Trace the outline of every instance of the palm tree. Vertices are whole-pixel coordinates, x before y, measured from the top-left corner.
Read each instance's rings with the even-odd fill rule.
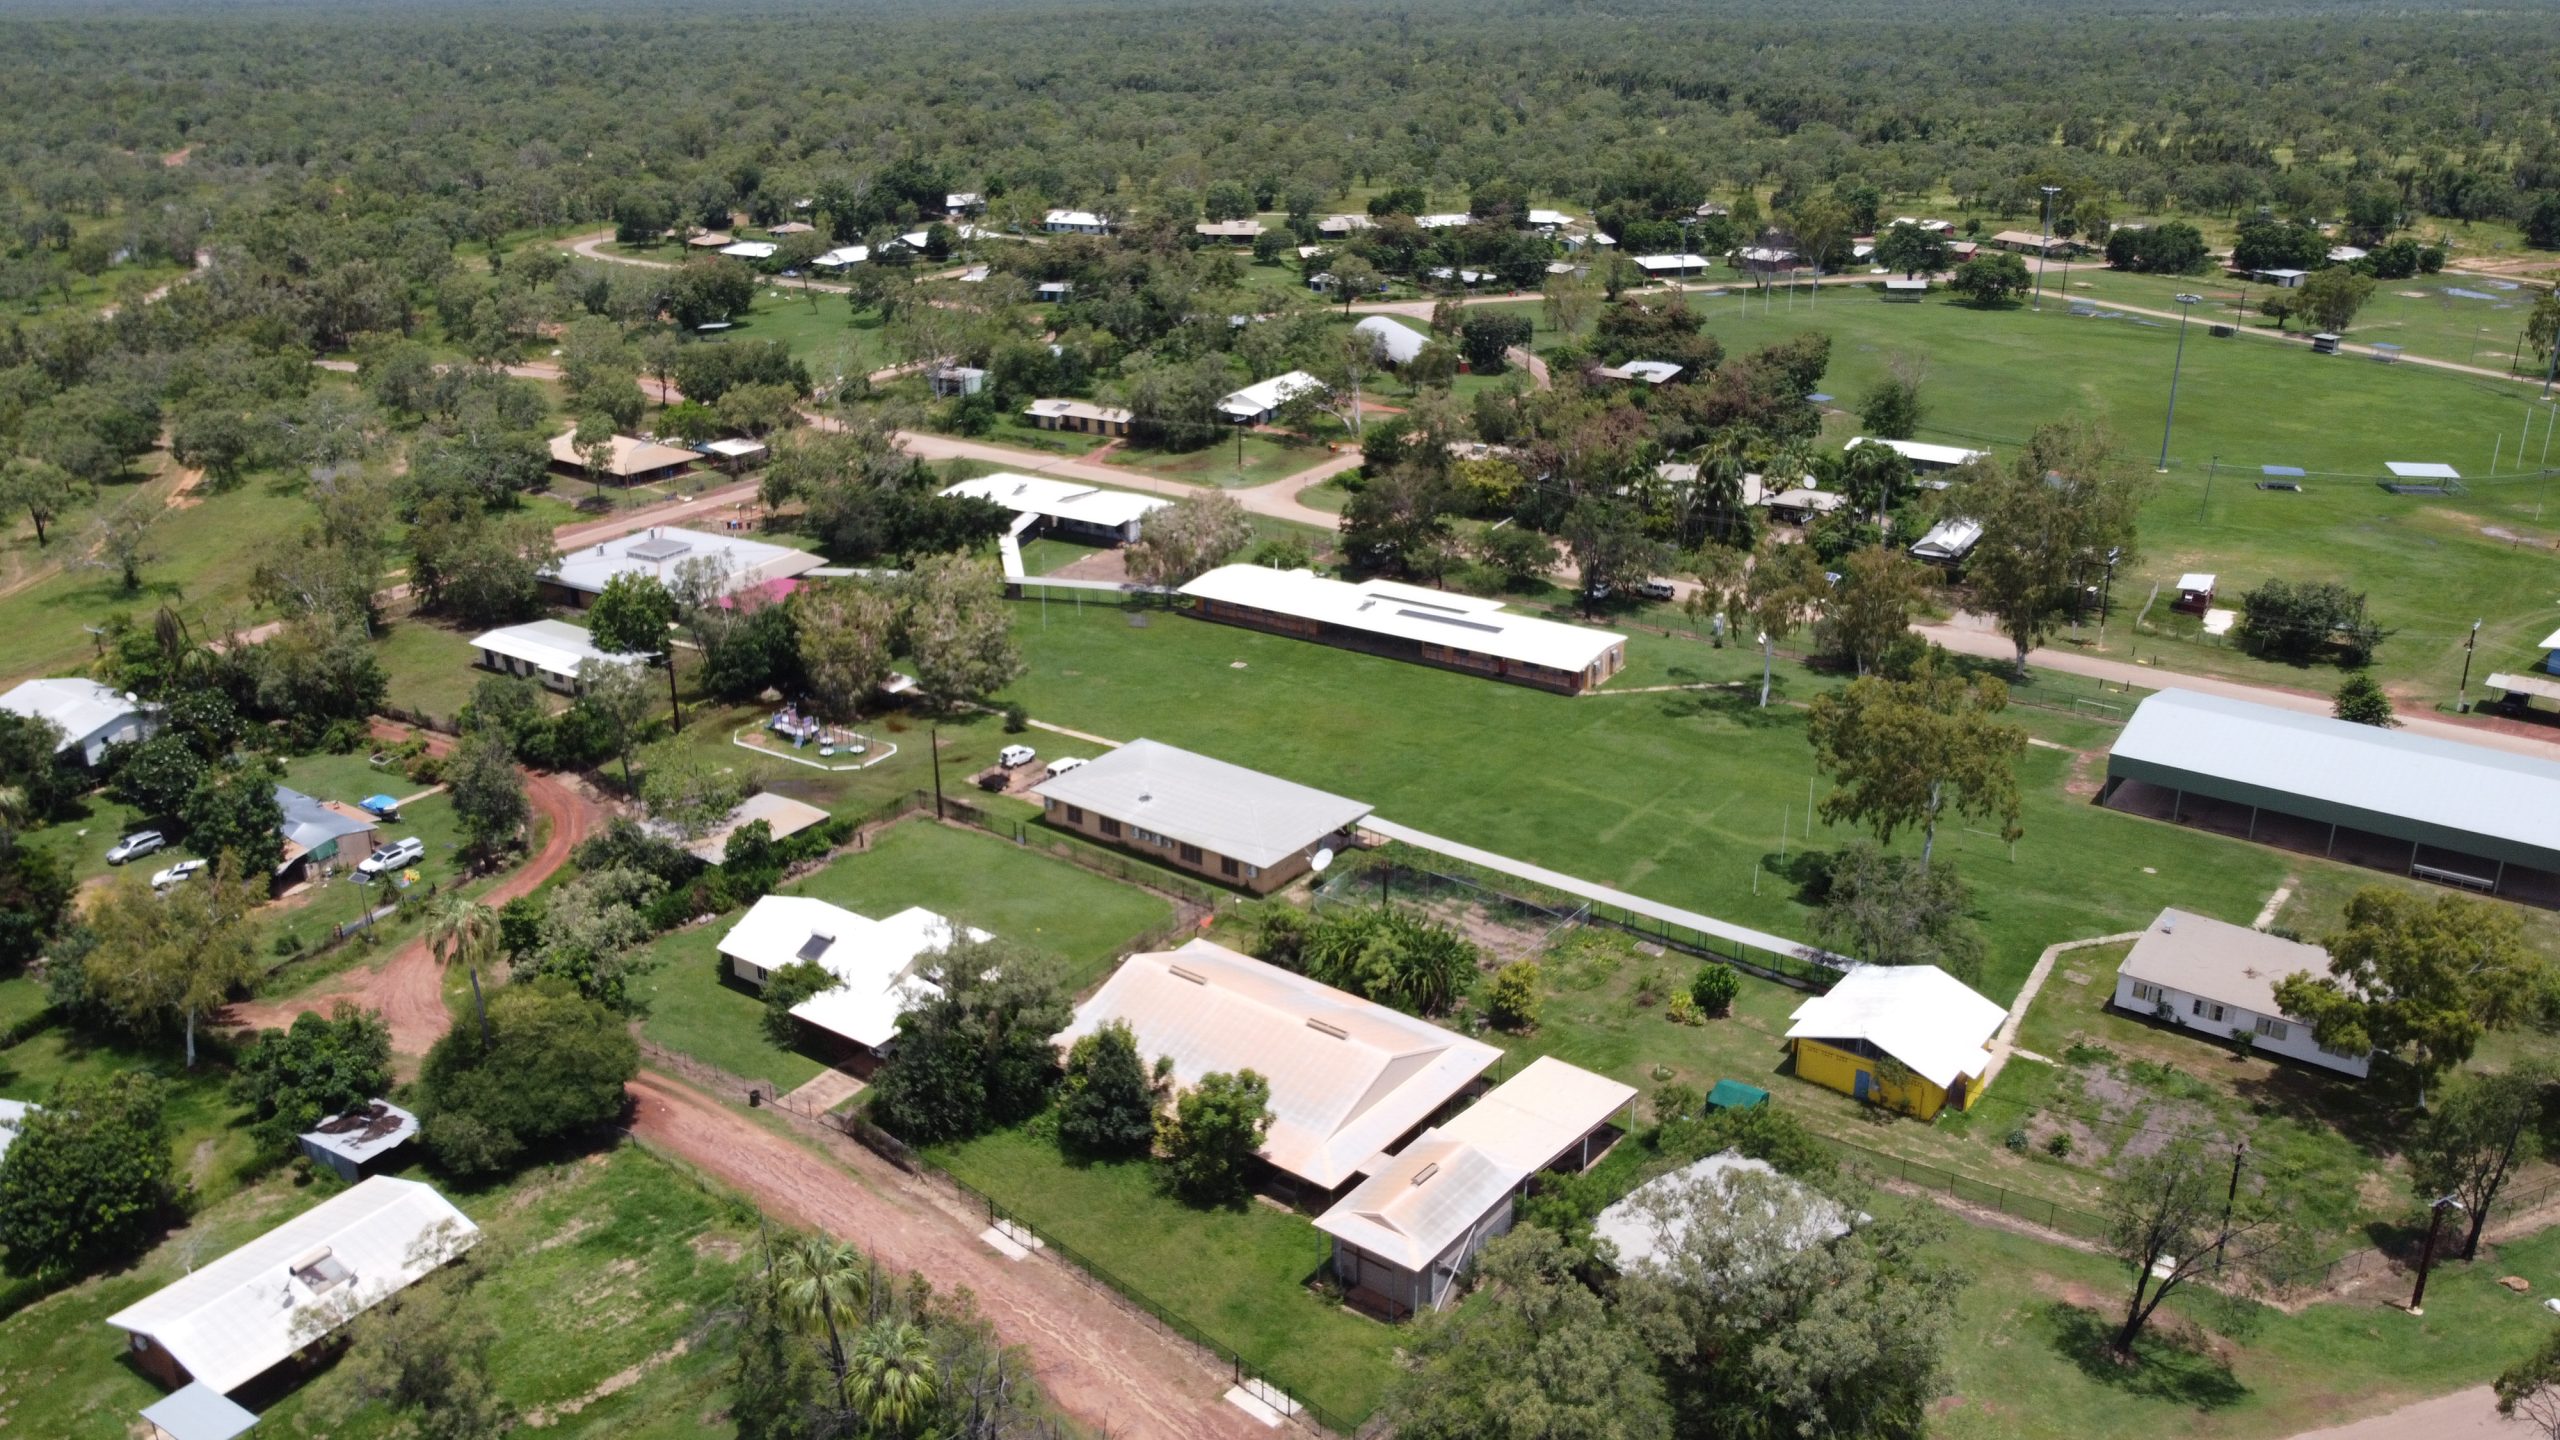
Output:
[[[12,839],[27,819],[27,791],[23,785],[0,785],[0,845]]]
[[[851,1405],[847,1392],[848,1360],[838,1315],[850,1316],[866,1307],[871,1297],[873,1274],[870,1259],[855,1246],[814,1235],[801,1237],[778,1253],[775,1266],[784,1305],[804,1322],[819,1321],[828,1337],[831,1370],[836,1377],[839,1407]]]
[[[926,1332],[910,1321],[885,1318],[865,1328],[857,1343],[851,1364],[853,1403],[874,1430],[889,1434],[905,1434],[926,1417],[936,1395],[937,1378],[931,1345]]]
[[[1743,481],[1748,468],[1747,449],[1753,436],[1741,426],[1729,426],[1716,432],[1701,449],[1697,457],[1698,471],[1693,490],[1693,504],[1709,516],[1719,543],[1730,543],[1734,524],[1741,519],[1744,504]]]
[[[458,961],[474,969],[486,968],[494,958],[501,930],[495,912],[488,906],[453,893],[437,901],[430,912],[427,933],[429,944],[440,965],[450,965]]]

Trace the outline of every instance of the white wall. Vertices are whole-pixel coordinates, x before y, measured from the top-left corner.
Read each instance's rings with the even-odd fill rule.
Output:
[[[2170,1006],[2169,1022],[2216,1040],[2228,1042],[2234,1029],[2256,1033],[2255,1051],[2287,1057],[2361,1079],[2369,1073],[2370,1056],[2343,1057],[2320,1050],[2307,1024],[2277,1016],[2269,1016],[2166,986],[2153,986],[2161,999],[2138,998],[2135,993],[2136,978],[2119,974],[2114,1002],[2119,1008],[2137,1015],[2155,1015],[2162,1000]],[[2259,1032],[2261,1018],[2282,1029],[2282,1036]],[[2222,1013],[2217,1019],[2213,1009],[2219,1002]],[[2202,1014],[2196,1012],[2199,1001],[2205,1006]]]

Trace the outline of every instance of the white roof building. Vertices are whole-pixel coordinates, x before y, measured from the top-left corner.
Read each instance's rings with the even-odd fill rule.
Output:
[[[1107,406],[1081,399],[1061,397],[1045,397],[1031,400],[1023,413],[1038,419],[1071,419],[1106,425],[1128,426],[1134,419],[1134,412],[1125,408]]]
[[[1383,362],[1392,365],[1402,365],[1416,358],[1428,343],[1428,337],[1387,316],[1373,315],[1362,318],[1354,327],[1356,332],[1371,337],[1377,354]]]
[[[768,259],[778,253],[779,245],[765,241],[738,241],[723,247],[717,252],[725,256],[753,260]]]
[[[575,682],[581,665],[590,660],[626,665],[640,664],[646,658],[636,653],[605,652],[594,645],[590,631],[565,621],[547,619],[493,630],[480,635],[470,643],[492,667],[521,674],[521,670],[496,663],[503,659],[564,682]]]
[[[142,741],[159,728],[158,707],[85,677],[53,677],[27,680],[0,696],[0,708],[22,716],[49,720],[62,732],[55,754],[78,750],[83,763],[95,765],[108,744]]]
[[[1852,450],[1864,445],[1879,445],[1894,451],[1910,461],[1916,469],[1929,470],[1950,469],[1988,458],[1988,452],[1956,446],[1932,444],[1908,440],[1886,439],[1858,436],[1845,443],[1844,450]]]
[[[1699,1208],[1720,1209],[1729,1216],[1763,1192],[1759,1202],[1774,1210],[1780,1195],[1791,1192],[1804,1198],[1803,1223],[1781,1242],[1790,1253],[1848,1234],[1853,1224],[1845,1208],[1775,1170],[1769,1163],[1728,1150],[1651,1179],[1600,1213],[1593,1225],[1594,1238],[1611,1243],[1621,1272],[1652,1264],[1686,1238],[1682,1221]],[[1702,1194],[1713,1197],[1703,1208],[1692,1203]]]
[[[1747,264],[1768,266],[1789,265],[1794,263],[1800,258],[1794,250],[1778,247],[1753,246],[1743,248],[1736,252],[1739,258]]]
[[[1568,213],[1556,210],[1533,207],[1527,211],[1526,222],[1531,228],[1556,228],[1574,224],[1574,218]]]
[[[617,434],[610,439],[610,455],[603,472],[613,478],[625,480],[678,470],[699,463],[700,455],[689,449]],[[582,471],[587,463],[576,442],[574,429],[550,437],[549,452],[553,464]]]
[[[1986,1046],[2006,1017],[2006,1010],[1935,966],[1857,965],[1824,995],[1808,999],[1794,1011],[1786,1039],[1806,1038],[1825,1041],[1866,1041],[1943,1090],[1961,1077],[1981,1077],[1991,1058]]]
[[[1215,605],[1235,606],[1428,647],[1441,647],[1553,671],[1583,673],[1624,649],[1624,635],[1508,612],[1500,601],[1382,580],[1347,582],[1318,576],[1309,570],[1280,570],[1250,565],[1228,565],[1214,569],[1181,587],[1180,594]]]
[[[1446,1305],[1456,1294],[1456,1278],[1481,1246],[1512,1228],[1515,1195],[1531,1173],[1434,1128],[1417,1137],[1314,1221],[1316,1228],[1335,1239],[1333,1267],[1337,1277],[1363,1299],[1375,1295],[1389,1309],[1409,1314]]]
[[[1426,230],[1463,227],[1472,223],[1474,217],[1464,212],[1439,212],[1413,216],[1416,227]]]
[[[480,1229],[434,1189],[422,1182],[377,1176],[356,1185],[108,1318],[107,1323],[129,1332],[148,1369],[155,1351],[196,1382],[226,1395],[477,1244]]]
[[[1439,1134],[1466,1143],[1527,1174],[1554,1168],[1582,1169],[1592,1157],[1576,1155],[1577,1150],[1630,1105],[1637,1095],[1634,1087],[1548,1056],[1541,1056],[1436,1129]]]
[[[1706,256],[1684,252],[1675,254],[1655,254],[1632,257],[1634,263],[1649,276],[1690,274],[1706,270],[1712,263]]]
[[[810,262],[814,267],[831,269],[846,267],[866,261],[870,255],[869,246],[857,244],[839,247],[817,256]]]
[[[1917,558],[1943,564],[1951,564],[1962,559],[1979,541],[1985,529],[1978,520],[1961,517],[1952,517],[1936,522],[1909,550]]]
[[[828,812],[813,805],[768,791],[759,791],[745,798],[715,825],[695,839],[687,842],[678,828],[664,821],[647,821],[644,827],[682,846],[691,856],[709,865],[725,865],[730,837],[753,823],[764,821],[773,840],[779,841],[828,821]]]
[[[1684,367],[1668,362],[1645,360],[1630,360],[1620,365],[1596,367],[1593,373],[1605,379],[1636,382],[1657,386],[1668,382],[1682,373]]]
[[[1266,422],[1286,402],[1302,393],[1325,390],[1324,383],[1307,372],[1293,370],[1232,392],[1219,402],[1219,409],[1230,419],[1239,423],[1253,424]]]
[[[0,1098],[0,1156],[4,1156],[23,1128],[29,1114],[38,1111],[42,1108],[31,1102]]]
[[[1079,210],[1051,209],[1044,216],[1044,229],[1054,233],[1104,234],[1109,229],[1110,221],[1105,217],[1094,212]]]
[[[878,922],[813,897],[770,894],[763,897],[720,940],[717,947],[740,977],[762,986],[774,971],[804,961],[818,964],[838,979],[838,985],[796,1004],[789,1013],[817,1027],[878,1052],[895,1038],[900,1016],[914,1004],[940,991],[918,972],[953,943],[956,928],[944,916],[913,906]],[[966,933],[974,941],[993,937],[973,928]]]
[[[1072,528],[1116,534],[1125,540],[1135,539],[1145,518],[1171,503],[1163,498],[1010,472],[998,472],[948,486],[943,496],[981,499],[1021,514],[1036,515]]]
[[[652,528],[569,552],[542,578],[561,588],[587,597],[601,592],[614,576],[626,573],[646,574],[665,583],[674,581],[685,564],[712,559],[726,566],[723,594],[753,588],[773,580],[798,576],[826,564],[822,556],[737,535],[667,527]]]
[[[325,1118],[317,1129],[297,1136],[298,1147],[314,1161],[329,1165],[350,1184],[360,1180],[363,1166],[406,1143],[418,1133],[419,1122],[415,1114],[381,1099],[358,1105],[344,1114]]]
[[[2276,998],[2276,985],[2297,972],[2318,978],[2337,978],[2331,957],[2324,948],[2174,908],[2162,910],[2119,966],[2114,1003],[2130,1014],[2158,1014],[2171,1024],[2197,1029],[2215,1041],[2246,1033],[2255,1048],[2360,1077],[2370,1073],[2370,1052],[2334,1052],[2321,1049],[2308,1025],[2287,1015]]]
[[[1387,1163],[1381,1152],[1420,1126],[1500,1056],[1494,1047],[1196,938],[1175,951],[1131,955],[1076,1013],[1075,1021],[1055,1038],[1062,1049],[1114,1019],[1129,1024],[1148,1063],[1169,1055],[1178,1084],[1195,1085],[1205,1074],[1253,1069],[1268,1081],[1274,1120],[1260,1154],[1274,1167],[1327,1191]],[[1061,779],[1099,768],[1099,761]]]
[[[1327,216],[1318,222],[1316,227],[1320,234],[1339,236],[1376,228],[1376,221],[1369,215],[1344,213]]]
[[[1141,827],[1150,833],[1261,868],[1273,868],[1353,826],[1370,812],[1369,804],[1142,737],[1032,787],[1043,803],[1072,806]]]

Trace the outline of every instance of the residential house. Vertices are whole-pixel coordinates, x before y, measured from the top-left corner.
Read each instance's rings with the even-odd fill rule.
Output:
[[[1031,401],[1022,414],[1038,428],[1117,437],[1127,435],[1134,416],[1133,411],[1073,398],[1042,398]]]
[[[1007,472],[999,472],[950,485],[941,493],[948,497],[982,499],[1037,522],[1026,530],[1050,529],[1080,540],[1114,543],[1135,542],[1145,519],[1171,502],[1153,496]]]
[[[1364,214],[1338,214],[1328,216],[1318,221],[1316,227],[1320,235],[1336,239],[1342,239],[1358,232],[1376,228],[1375,220]]]
[[[219,1396],[231,1394],[310,1349],[360,1315],[475,1246],[478,1227],[432,1187],[419,1182],[376,1175],[323,1202],[108,1317],[107,1324],[128,1332],[130,1363],[166,1386],[194,1385]]]
[[[1996,233],[1989,242],[1996,248],[2032,255],[2040,254],[2050,258],[2057,258],[2078,253],[2081,247],[2068,238],[2023,231],[2010,230]]]
[[[988,372],[982,368],[952,364],[945,364],[930,368],[926,373],[931,394],[938,398],[956,398],[980,394],[984,388]]]
[[[1058,280],[1043,282],[1037,285],[1034,291],[1035,301],[1042,303],[1062,303],[1072,296],[1074,287],[1072,282]]]
[[[816,257],[810,262],[813,268],[828,269],[841,269],[865,262],[870,256],[869,246],[856,244],[838,247]]]
[[[361,1181],[374,1163],[415,1136],[420,1126],[415,1114],[379,1098],[322,1121],[318,1127],[297,1137],[298,1148],[313,1164],[330,1169],[350,1186]]]
[[[1429,341],[1429,337],[1394,319],[1381,315],[1363,317],[1353,328],[1356,332],[1371,338],[1373,350],[1379,362],[1389,367],[1401,367],[1418,357]]]
[[[1709,258],[1695,253],[1682,252],[1675,254],[1654,254],[1632,257],[1634,263],[1649,278],[1657,279],[1681,277],[1705,272],[1713,264]]]
[[[983,211],[985,203],[983,195],[979,192],[951,192],[946,194],[943,208],[946,215],[974,215]]]
[[[582,609],[617,575],[638,573],[672,585],[686,565],[704,563],[720,570],[722,594],[735,594],[778,579],[802,575],[825,564],[823,556],[750,539],[741,534],[705,532],[674,527],[651,527],[645,530],[568,552],[540,577],[545,600]]]
[[[1414,225],[1426,231],[1453,228],[1462,228],[1473,223],[1473,216],[1463,212],[1438,212],[1413,216]]]
[[[376,817],[359,808],[336,801],[323,801],[279,784],[273,793],[282,815],[279,828],[284,844],[271,882],[278,890],[312,876],[315,871],[349,866],[371,852],[379,843]]]
[[[1367,804],[1150,740],[1139,738],[1034,787],[1048,823],[1255,894],[1267,894],[1311,869],[1314,856],[1349,845],[1355,825],[1371,811]]]
[[[1229,243],[1248,244],[1265,233],[1266,227],[1257,220],[1248,218],[1222,221],[1208,221],[1195,224],[1194,233],[1202,238]]]
[[[1533,207],[1527,211],[1525,223],[1530,228],[1549,233],[1576,223],[1570,214],[1557,210]]]
[[[1934,965],[1859,965],[1850,969],[1829,991],[1798,1006],[1787,1034],[1797,1077],[1928,1120],[1948,1106],[1968,1111],[1979,1097],[1991,1059],[1988,1044],[2006,1018],[2006,1011]]]
[[[950,920],[918,906],[876,921],[821,900],[803,896],[764,895],[720,940],[717,948],[738,978],[762,989],[775,971],[797,963],[815,963],[835,977],[838,984],[794,1005],[789,1014],[876,1057],[891,1048],[902,1013],[940,990],[924,973],[960,933]],[[965,933],[973,942],[993,939],[989,933],[971,928]]]
[[[727,849],[734,834],[752,824],[762,821],[767,827],[770,839],[778,842],[829,821],[827,810],[765,790],[747,796],[716,824],[696,837],[687,838],[678,828],[663,821],[648,821],[643,827],[677,845],[708,866],[727,863]]]
[[[625,485],[677,480],[691,473],[702,457],[692,450],[617,434],[611,437],[610,452],[601,476]],[[587,459],[576,443],[574,429],[551,437],[549,448],[552,472],[564,478],[591,480]]]
[[[138,742],[156,733],[161,724],[160,707],[85,677],[49,677],[24,681],[0,696],[0,709],[28,718],[50,721],[60,733],[54,754],[72,756],[82,764],[95,766],[109,745]]]
[[[1128,1024],[1147,1064],[1168,1059],[1176,1086],[1196,1086],[1204,1075],[1251,1069],[1268,1081],[1273,1119],[1258,1155],[1273,1171],[1319,1194],[1332,1195],[1362,1173],[1374,1173],[1392,1152],[1436,1118],[1501,1056],[1494,1047],[1195,937],[1174,951],[1132,954],[1075,1013],[1072,1024],[1053,1039],[1061,1052],[1113,1020]]]
[[[1458,1293],[1457,1279],[1483,1246],[1512,1228],[1516,1200],[1527,1184],[1530,1172],[1433,1128],[1384,1161],[1313,1222],[1332,1239],[1331,1270],[1356,1307],[1398,1318],[1445,1307]]]
[[[720,248],[718,253],[724,256],[753,261],[762,261],[770,259],[779,252],[779,245],[769,241],[737,241]]]
[[[1054,234],[1104,235],[1110,232],[1112,222],[1102,215],[1090,211],[1063,209],[1052,209],[1045,213],[1043,228],[1046,232]]]
[[[1218,567],[1179,588],[1199,617],[1275,632],[1392,658],[1476,674],[1574,695],[1598,686],[1625,666],[1624,635],[1510,612],[1497,600],[1375,579],[1355,583],[1321,577],[1308,570],[1283,570],[1239,564]]]
[[[1903,456],[1910,464],[1915,473],[1924,475],[1946,471],[1989,458],[1989,452],[1955,446],[1931,444],[1909,440],[1886,439],[1858,436],[1845,443],[1844,452],[1865,445],[1881,445]]]
[[[1651,360],[1631,360],[1619,365],[1595,367],[1591,373],[1601,379],[1657,386],[1667,383],[1683,373],[1683,367],[1673,363]]]
[[[1294,370],[1232,392],[1219,401],[1218,408],[1231,422],[1246,425],[1270,424],[1283,404],[1300,394],[1325,389],[1324,383],[1306,372]]]
[[[816,233],[816,226],[800,221],[789,221],[766,227],[766,233],[770,236],[787,238],[795,235]]]
[[[2285,1013],[2276,998],[2275,985],[2296,973],[2334,979],[2333,961],[2324,948],[2169,907],[2157,916],[2119,967],[2113,1003],[2122,1010],[2197,1031],[2216,1041],[2244,1041],[2259,1053],[2277,1054],[2361,1079],[2370,1072],[2371,1052],[2340,1052],[2321,1047],[2308,1024]]]
[[[1934,523],[1910,549],[1909,553],[1920,560],[1952,570],[1960,566],[1984,533],[1982,522],[1966,517],[1950,517]]]
[[[547,688],[572,697],[580,692],[580,667],[590,661],[630,666],[644,663],[645,656],[602,651],[594,645],[590,631],[565,621],[547,619],[491,630],[471,641],[480,666],[505,674],[535,678]]]

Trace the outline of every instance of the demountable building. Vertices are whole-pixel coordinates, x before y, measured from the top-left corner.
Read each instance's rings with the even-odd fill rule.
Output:
[[[1930,1120],[1946,1105],[1965,1111],[1977,1100],[1991,1060],[1988,1044],[2006,1018],[2006,1010],[1934,965],[1852,967],[1826,994],[1805,1001],[1793,1013],[1788,1033],[1797,1077]],[[1902,1070],[1900,1077],[1880,1063],[1889,1060]]]

